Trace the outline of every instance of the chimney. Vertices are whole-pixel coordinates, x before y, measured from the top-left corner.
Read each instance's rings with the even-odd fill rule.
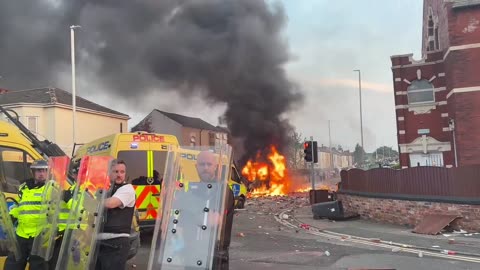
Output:
[[[225,116],[222,116],[218,117],[218,126],[222,127],[226,127],[227,125],[226,118]]]

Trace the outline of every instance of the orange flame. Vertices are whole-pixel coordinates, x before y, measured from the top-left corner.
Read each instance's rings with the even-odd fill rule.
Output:
[[[262,153],[257,153],[256,161],[249,160],[242,170],[242,174],[254,185],[254,189],[250,196],[258,196],[263,195],[272,196],[285,195],[288,191],[289,183],[285,157],[278,152],[276,146],[271,146],[269,154],[267,156],[269,162],[267,163],[259,161]]]
[[[308,192],[311,190],[311,185],[309,181],[305,179],[299,178],[289,174],[286,165],[286,158],[278,152],[276,147],[272,145],[269,150],[266,161],[262,160],[262,153],[259,152],[254,160],[249,160],[242,170],[242,175],[252,183],[253,190],[249,195],[254,197],[259,196],[280,196],[285,195],[291,192],[299,193]],[[315,188],[318,190],[323,190],[336,191],[336,187],[330,183],[326,182]]]

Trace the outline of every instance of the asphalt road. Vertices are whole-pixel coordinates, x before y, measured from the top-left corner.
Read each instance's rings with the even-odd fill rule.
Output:
[[[407,270],[446,269],[451,270],[464,269],[480,269],[480,264],[436,258],[432,258],[425,256],[421,258],[414,254],[398,253],[385,249],[330,239],[310,234],[303,230],[284,227],[275,220],[274,215],[284,209],[298,207],[299,201],[304,204],[306,200],[289,200],[258,199],[251,200],[246,210],[236,213],[230,253],[230,270],[252,270],[273,269],[278,270],[289,269],[310,270],[317,269],[403,269]],[[129,269],[147,269],[151,234],[145,233],[142,238],[142,247],[136,257],[130,261]]]

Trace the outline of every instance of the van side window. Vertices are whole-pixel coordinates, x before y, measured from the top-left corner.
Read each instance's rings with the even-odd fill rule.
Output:
[[[18,186],[22,183],[27,179],[32,177],[31,173],[29,168],[31,163],[33,162],[33,158],[23,151],[18,149],[5,147],[0,147],[0,183],[4,192],[15,193],[18,191]]]

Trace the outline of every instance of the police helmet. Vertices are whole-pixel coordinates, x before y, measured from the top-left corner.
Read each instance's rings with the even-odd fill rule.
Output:
[[[30,169],[34,170],[41,169],[48,169],[48,163],[47,161],[42,159],[37,159],[39,160],[36,160],[31,164]]]

